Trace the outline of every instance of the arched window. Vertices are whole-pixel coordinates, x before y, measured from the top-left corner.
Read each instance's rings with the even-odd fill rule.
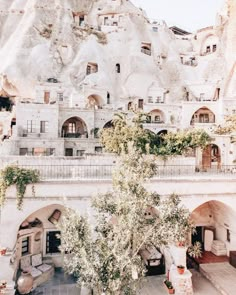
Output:
[[[116,72],[119,73],[120,73],[120,64],[118,62],[116,65]]]

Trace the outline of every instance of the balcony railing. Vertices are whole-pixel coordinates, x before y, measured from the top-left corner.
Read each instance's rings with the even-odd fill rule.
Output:
[[[94,180],[98,179],[110,180],[112,177],[112,172],[116,166],[112,165],[70,165],[18,165],[21,167],[38,170],[42,181],[47,180],[66,180],[70,181],[91,179]],[[236,179],[236,165],[216,165],[212,165],[212,167],[187,165],[162,165],[158,166],[156,174],[153,179],[168,178],[177,178],[188,177],[192,178],[194,177],[198,178],[205,177],[231,177]]]
[[[141,52],[147,55],[151,56],[151,50],[149,49],[141,48]]]

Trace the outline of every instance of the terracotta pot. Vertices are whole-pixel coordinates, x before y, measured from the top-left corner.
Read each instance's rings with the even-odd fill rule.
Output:
[[[185,270],[185,268],[181,268],[177,267],[177,270],[179,274],[184,274]]]
[[[23,271],[17,281],[17,289],[19,293],[23,295],[24,294],[28,294],[32,290],[33,284],[33,279],[32,275],[28,272]]]
[[[1,250],[0,248],[0,255],[5,255],[6,253],[6,248],[2,248]]]

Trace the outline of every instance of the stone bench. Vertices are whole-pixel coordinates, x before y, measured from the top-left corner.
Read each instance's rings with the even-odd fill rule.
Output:
[[[21,271],[25,271],[29,272],[32,276],[34,280],[33,289],[34,289],[38,286],[46,282],[51,279],[54,275],[54,266],[50,264],[44,264],[42,258],[42,253],[34,255],[29,255],[21,258],[20,263],[20,267]]]

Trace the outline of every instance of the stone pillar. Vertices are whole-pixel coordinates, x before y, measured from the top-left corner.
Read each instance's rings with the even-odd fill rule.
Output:
[[[178,295],[193,295],[192,281],[191,276],[192,278],[192,274],[189,270],[185,270],[184,274],[179,274],[176,269],[172,271],[171,280],[172,280],[172,284],[175,290],[175,294]]]
[[[174,260],[174,262],[176,266],[178,265],[182,265],[186,267],[186,253],[187,249],[188,248],[184,247],[171,246],[170,249],[170,251]]]

